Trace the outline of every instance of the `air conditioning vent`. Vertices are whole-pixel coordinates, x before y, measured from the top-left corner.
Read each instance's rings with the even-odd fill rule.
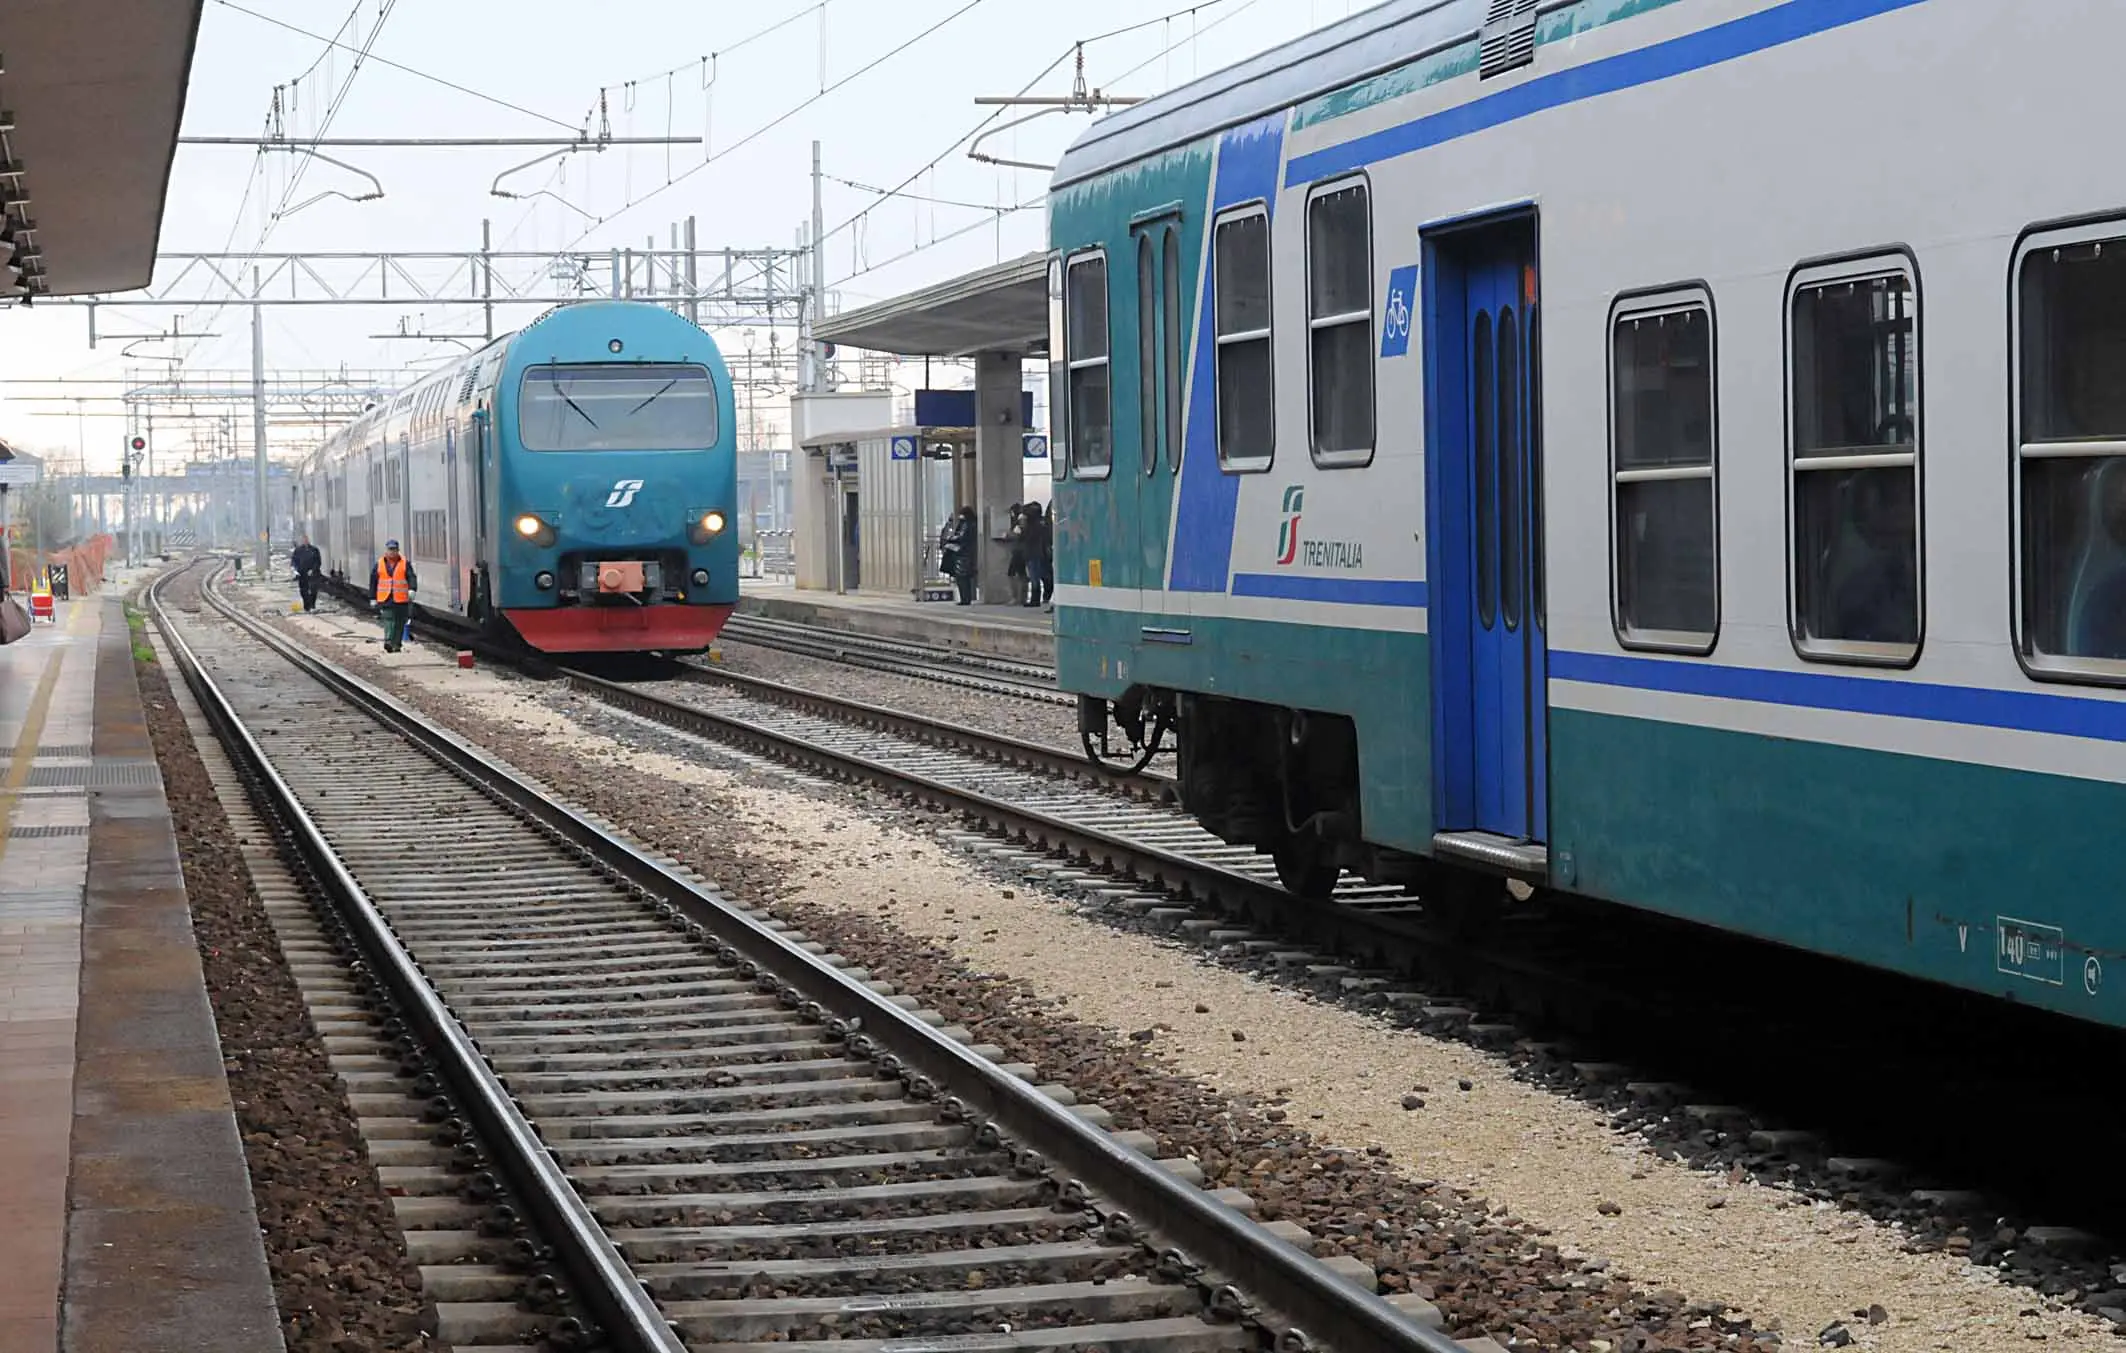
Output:
[[[1486,79],[1533,63],[1536,45],[1537,11],[1541,0],[1489,0],[1486,20],[1480,32],[1480,79]]]

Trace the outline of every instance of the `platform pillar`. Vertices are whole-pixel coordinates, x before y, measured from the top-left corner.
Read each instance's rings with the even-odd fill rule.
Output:
[[[1010,353],[982,352],[976,356],[976,391],[977,425],[975,432],[977,501],[983,545],[980,556],[979,600],[985,604],[1011,604],[1014,599],[1008,574],[1010,507],[1024,495],[1024,458],[1021,413],[1023,374],[1021,357]]]

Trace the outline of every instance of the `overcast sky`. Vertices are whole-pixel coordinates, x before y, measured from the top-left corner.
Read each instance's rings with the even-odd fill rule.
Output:
[[[541,152],[518,148],[331,151],[381,180],[385,197],[359,205],[334,195],[273,220],[271,212],[335,189],[357,195],[369,186],[355,173],[312,161],[290,192],[297,157],[238,148],[180,146],[163,224],[163,252],[220,252],[279,251],[474,250],[489,218],[499,250],[636,247],[693,214],[701,247],[791,246],[810,211],[810,142],[823,143],[828,282],[848,308],[1042,247],[1046,224],[1038,207],[1001,216],[985,207],[1037,202],[1048,175],[976,164],[954,149],[906,190],[934,201],[878,197],[949,148],[985,116],[974,97],[1015,94],[1053,64],[1032,93],[1067,93],[1073,42],[1152,19],[1150,26],[1087,44],[1087,82],[1119,94],[1150,95],[1345,16],[1369,0],[1207,0],[1190,13],[1179,0],[652,0],[207,0],[184,119],[185,136],[257,136],[280,86],[287,135],[314,137],[336,92],[346,90],[326,135],[346,137],[515,137],[561,135],[596,122],[601,90],[614,136],[706,136],[708,145],[575,154],[511,177],[504,188],[555,195],[510,202],[488,195],[496,174]],[[372,338],[401,328],[477,333],[479,312],[389,306],[266,309],[268,367],[415,367],[463,350],[457,345]],[[0,312],[0,362],[10,378],[119,375],[121,339],[88,349],[86,311],[56,305]],[[248,311],[111,305],[96,312],[101,335],[167,331],[174,316],[221,337],[184,345],[192,368],[249,370]],[[26,402],[19,382],[0,387],[0,436],[70,454],[78,437],[73,405]],[[1088,123],[1082,115],[1052,115],[981,145],[1001,157],[1049,164]],[[91,464],[113,463],[124,426],[112,402],[85,425]],[[375,29],[374,57],[362,66],[325,36],[358,48]],[[538,312],[524,308],[498,316],[498,332],[517,327]],[[134,360],[171,351],[165,342],[138,346]],[[157,439],[182,457],[184,439]],[[96,393],[62,386],[33,393]]]

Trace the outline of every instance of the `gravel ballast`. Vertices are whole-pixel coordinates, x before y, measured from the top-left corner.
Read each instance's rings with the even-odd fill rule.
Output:
[[[286,1341],[290,1353],[396,1353],[433,1348],[434,1316],[356,1126],[258,897],[250,889],[245,862],[160,665],[138,663],[144,705],[176,830],[187,891]]]
[[[1387,1284],[1433,1295],[1463,1334],[1587,1349],[1740,1346],[1776,1328],[1788,1343],[1828,1336],[1882,1349],[2005,1348],[2039,1339],[2102,1338],[2108,1326],[2011,1287],[1950,1255],[1908,1253],[1899,1232],[1783,1189],[1691,1170],[1610,1129],[1597,1111],[1513,1079],[1504,1063],[1465,1046],[1395,1029],[1200,962],[1191,952],[1113,931],[1030,887],[998,885],[905,824],[908,813],[885,799],[835,788],[792,789],[789,778],[712,767],[739,761],[505,674],[458,671],[432,652],[378,656],[371,626],[358,618],[313,616],[287,624],[442,721],[753,900],[772,899],[822,940],[917,992],[943,1012],[1202,1161],[1213,1183],[1234,1185],[1377,1267]]]
[[[882,672],[726,639],[717,645],[719,657],[710,667],[791,685],[834,697],[859,700],[961,726],[1073,750],[1080,745],[1075,709],[1007,695],[992,694],[940,682]]]

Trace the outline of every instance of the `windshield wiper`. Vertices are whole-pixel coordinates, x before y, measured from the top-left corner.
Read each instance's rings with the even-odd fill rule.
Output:
[[[659,389],[628,411],[627,416],[631,417],[656,400],[676,385],[679,378],[675,376]]]
[[[555,392],[594,429],[598,428],[598,424],[561,386],[558,381],[554,383]]]

